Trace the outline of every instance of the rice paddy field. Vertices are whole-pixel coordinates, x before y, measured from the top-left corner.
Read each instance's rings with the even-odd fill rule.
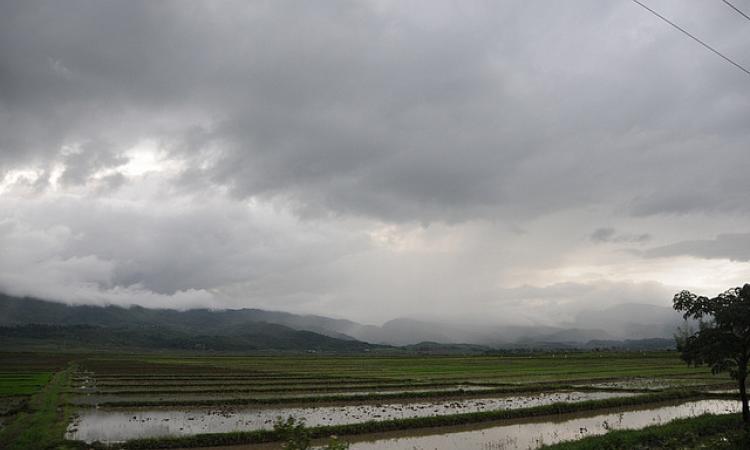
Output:
[[[65,355],[0,353],[0,394],[3,407],[0,428],[0,448],[204,448],[249,449],[280,448],[283,437],[273,425],[280,418],[303,422],[314,444],[322,446],[329,435],[338,435],[354,449],[419,448],[532,448],[604,434],[614,430],[638,429],[705,414],[735,416],[739,406],[729,378],[712,375],[705,369],[687,367],[674,352],[620,353],[600,352],[496,356],[217,356],[85,354]],[[33,439],[45,447],[25,447]]]

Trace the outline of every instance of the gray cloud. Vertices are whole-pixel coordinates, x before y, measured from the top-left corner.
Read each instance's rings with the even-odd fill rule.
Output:
[[[651,239],[651,235],[647,233],[638,234],[624,233],[619,233],[614,228],[608,227],[595,229],[590,235],[590,239],[595,242],[602,243],[645,243]]]
[[[750,140],[750,83],[746,76],[630,3],[589,0],[560,4],[525,2],[472,3],[421,2],[181,2],[3,1],[0,11],[0,221],[11,230],[1,235],[0,289],[122,302],[142,297],[159,304],[191,303],[258,304],[310,310],[325,307],[366,317],[375,301],[392,306],[383,315],[421,309],[434,298],[435,309],[448,314],[491,301],[512,302],[512,285],[596,285],[613,273],[633,277],[603,282],[646,284],[638,268],[654,263],[650,256],[704,253],[729,254],[738,237],[707,245],[700,237],[748,229],[747,147]],[[654,1],[653,6],[739,60],[747,54],[750,27],[719,2],[685,5],[675,0]],[[655,247],[641,254],[614,255],[608,243],[642,244],[648,241]],[[664,247],[663,235],[687,243]],[[705,218],[724,216],[721,229]]]
[[[96,142],[87,142],[75,151],[65,155],[62,160],[64,165],[64,169],[60,177],[60,182],[64,184],[75,185],[86,184],[91,176],[99,170],[120,167],[128,162],[128,158],[118,154],[114,151],[109,149],[108,143]],[[122,182],[122,178],[118,179],[115,175],[115,178],[109,178],[114,182]]]
[[[750,261],[750,233],[734,233],[732,234],[720,234],[714,239],[683,241],[650,249],[643,253],[646,257],[655,258],[659,258],[677,256],[692,256],[700,258],[713,259],[728,259],[732,261],[741,261],[745,262]]]
[[[740,192],[750,187],[736,160],[744,156],[748,135],[745,124],[750,115],[746,79],[692,43],[681,40],[632,5],[589,2],[554,7],[516,3],[465,6],[456,11],[426,3],[418,15],[407,6],[344,2],[318,5],[240,3],[214,9],[205,4],[134,2],[118,4],[80,1],[72,4],[11,2],[4,7],[1,100],[9,119],[2,133],[3,160],[53,157],[61,145],[102,138],[121,143],[152,135],[170,143],[176,157],[190,161],[188,180],[225,186],[238,198],[281,195],[296,201],[301,212],[361,214],[389,220],[451,221],[539,212],[616,201],[640,215],[707,210],[747,210]],[[720,10],[697,4],[687,20],[705,14],[716,22],[705,32],[733,50],[749,33]]]

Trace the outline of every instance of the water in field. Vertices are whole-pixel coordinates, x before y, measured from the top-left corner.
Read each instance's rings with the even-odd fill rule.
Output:
[[[355,395],[386,395],[390,394],[436,392],[453,392],[460,389],[466,392],[477,392],[486,390],[495,389],[495,387],[487,386],[459,385],[461,386],[453,386],[448,389],[439,387],[431,388],[355,390],[348,390],[340,392],[318,392],[314,391],[286,392],[245,392],[241,391],[229,392],[215,392],[187,391],[180,393],[163,393],[158,391],[125,393],[92,392],[77,396],[71,403],[84,406],[95,406],[102,403],[107,403],[112,406],[120,401],[142,401],[146,402],[153,401],[203,401],[210,400],[218,405],[223,401],[229,401],[239,399],[297,398],[303,403],[305,396],[314,396],[322,399],[327,398],[333,401],[340,397]]]
[[[91,442],[96,441],[115,442],[144,437],[191,435],[201,433],[217,433],[271,428],[276,417],[285,417],[305,418],[307,426],[331,425],[416,417],[532,407],[561,402],[577,402],[635,395],[623,392],[552,392],[518,396],[446,400],[430,402],[413,402],[307,407],[218,408],[210,409],[201,408],[176,410],[158,409],[94,409],[82,410],[79,416],[69,428],[67,438]]]
[[[727,389],[714,389],[706,390],[705,392],[709,394],[735,394],[739,397],[739,389],[737,388],[729,388]]]
[[[426,389],[456,389],[463,388],[467,389],[478,388],[488,389],[497,387],[492,385],[430,384],[358,384],[318,385],[262,385],[258,386],[250,384],[205,384],[197,383],[193,384],[174,385],[170,384],[165,385],[131,386],[127,385],[107,386],[99,386],[90,389],[103,394],[130,394],[160,392],[195,392],[218,391],[285,392],[316,392],[370,390],[403,390]]]
[[[693,417],[707,413],[716,414],[736,413],[740,411],[740,402],[725,400],[702,400],[682,404],[576,418],[557,422],[551,421],[536,421],[464,431],[416,436],[405,436],[374,440],[356,442],[356,436],[348,441],[355,440],[349,450],[420,450],[425,449],[468,450],[472,449],[483,450],[535,449],[545,445],[596,435],[600,435],[615,429],[639,429],[647,426],[661,424],[680,418]]]
[[[722,380],[708,379],[681,379],[659,378],[636,377],[624,379],[578,384],[573,386],[587,387],[591,387],[599,389],[630,389],[653,390],[661,390],[681,386],[685,387],[694,386],[698,386],[720,382]]]

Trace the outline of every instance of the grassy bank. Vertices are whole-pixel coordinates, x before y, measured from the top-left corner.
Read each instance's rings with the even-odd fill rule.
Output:
[[[638,430],[616,430],[601,436],[593,436],[578,440],[542,447],[546,450],[609,450],[632,449],[673,449],[696,448],[718,448],[727,449],[750,448],[750,435],[743,430],[741,418],[737,413],[728,415],[705,415],[694,418],[680,419],[661,425],[657,425]]]
[[[631,397],[589,401],[577,403],[559,403],[537,407],[509,410],[501,410],[381,421],[370,421],[362,423],[310,428],[311,438],[324,438],[331,435],[341,436],[423,428],[441,427],[488,422],[510,419],[527,418],[585,411],[594,411],[612,408],[642,405],[673,400],[685,400],[707,397],[699,392],[685,391],[668,391]],[[247,444],[278,441],[281,437],[271,430],[256,430],[258,431],[223,433],[203,434],[181,437],[138,439],[129,441],[115,447],[129,450],[200,447]]]
[[[64,444],[64,435],[72,413],[71,407],[66,406],[66,399],[73,369],[70,367],[54,375],[46,386],[33,396],[25,409],[16,413],[0,432],[0,448],[10,450],[46,449],[57,448]]]

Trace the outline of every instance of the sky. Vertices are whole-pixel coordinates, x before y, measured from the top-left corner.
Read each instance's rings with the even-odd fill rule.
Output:
[[[1,1],[0,6],[0,291],[67,302],[179,308],[259,308],[342,317],[375,324],[397,317],[514,321],[546,325],[572,319],[580,311],[633,302],[670,306],[673,294],[684,288],[709,296],[750,280],[750,77],[630,1],[282,1]],[[750,22],[719,1],[647,0],[646,4],[746,67],[750,66]],[[735,6],[750,12],[750,2],[735,0]]]

